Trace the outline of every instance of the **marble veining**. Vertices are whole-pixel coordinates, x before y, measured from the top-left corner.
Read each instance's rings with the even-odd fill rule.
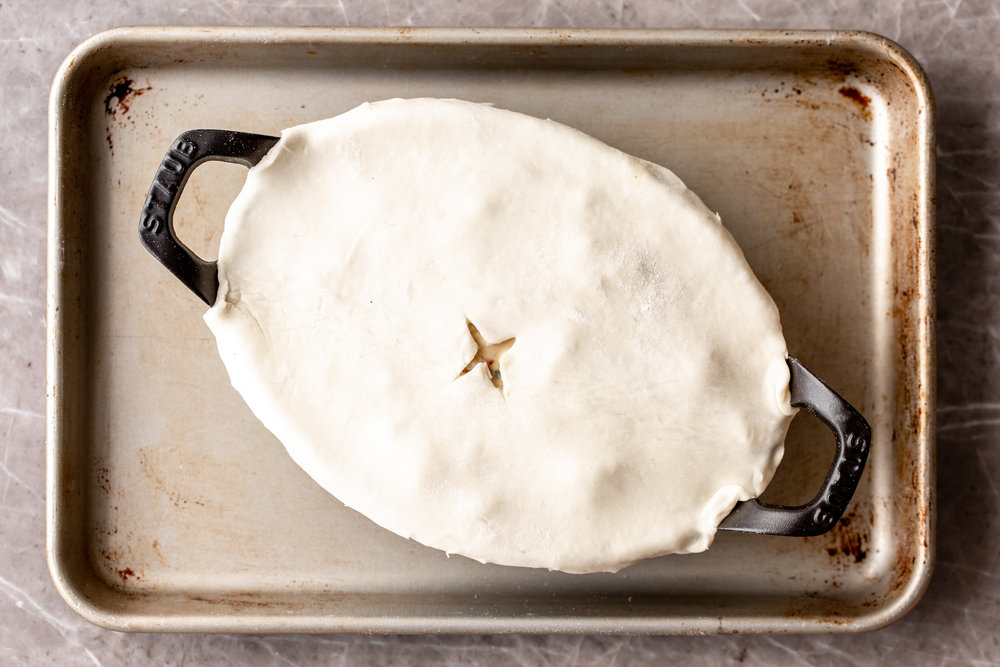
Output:
[[[0,167],[0,447],[0,663],[13,665],[228,664],[365,664],[660,665],[682,660],[685,664],[835,664],[988,665],[1000,663],[1000,455],[1000,5],[993,0],[829,0],[819,3],[796,0],[579,0],[435,0],[337,0],[327,3],[298,0],[264,3],[241,0],[95,1],[86,3],[0,1],[0,134],[5,138]],[[49,84],[62,58],[82,39],[105,28],[131,24],[401,25],[698,28],[836,28],[873,30],[899,42],[922,62],[934,86],[938,110],[939,551],[937,569],[926,596],[913,612],[887,629],[856,636],[611,637],[589,636],[366,637],[342,636],[128,635],[104,631],[79,618],[57,595],[46,569],[44,544],[46,117]]]

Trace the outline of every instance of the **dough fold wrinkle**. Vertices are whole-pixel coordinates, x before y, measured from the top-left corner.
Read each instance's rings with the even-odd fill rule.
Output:
[[[776,308],[718,218],[671,172],[558,123],[459,100],[397,99],[363,105],[334,118],[288,129],[248,178],[227,216],[219,254],[220,297],[205,316],[235,388],[303,470],[338,499],[393,532],[446,552],[487,562],[579,572],[616,571],[645,557],[705,550],[733,504],[762,494],[780,460],[791,415],[785,345]],[[483,347],[473,340],[471,324],[487,346],[514,340],[462,374]]]

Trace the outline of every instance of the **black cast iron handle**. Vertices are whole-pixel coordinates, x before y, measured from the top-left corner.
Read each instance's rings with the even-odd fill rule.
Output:
[[[835,433],[837,452],[822,489],[812,501],[799,507],[768,505],[755,499],[737,504],[718,527],[723,530],[794,536],[818,535],[831,529],[841,517],[855,491],[866,462],[871,438],[870,426],[857,411],[794,358],[788,357],[787,362],[791,372],[790,388],[792,405],[805,408],[818,417]],[[176,203],[191,171],[204,160],[218,160],[237,163],[251,167],[257,164],[277,141],[277,137],[224,130],[193,130],[181,134],[172,144],[158,170],[144,204],[139,230],[142,243],[159,261],[208,305],[214,304],[218,290],[217,264],[199,258],[175,237],[172,218]]]
[[[217,262],[206,261],[196,255],[177,238],[173,226],[173,214],[180,195],[192,171],[201,163],[210,160],[230,162],[253,168],[278,141],[278,137],[225,130],[200,129],[184,132],[172,143],[158,169],[144,204],[140,221],[139,232],[142,243],[161,263],[209,306],[215,302],[218,290]]]
[[[837,451],[821,490],[809,503],[795,508],[766,504],[755,499],[739,503],[721,523],[719,529],[765,534],[795,536],[813,536],[829,531],[843,515],[857,487],[867,459],[871,440],[871,428],[862,415],[794,358],[788,357],[787,362],[791,372],[790,388],[792,405],[805,408],[825,423],[835,434]]]

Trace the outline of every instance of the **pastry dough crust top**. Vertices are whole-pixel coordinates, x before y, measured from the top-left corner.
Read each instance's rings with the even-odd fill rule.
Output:
[[[445,551],[495,563],[579,572],[614,571],[646,557],[705,550],[733,504],[761,494],[780,460],[790,416],[786,351],[777,309],[719,219],[669,170],[626,154],[559,123],[458,100],[397,99],[363,105],[337,117],[289,129],[248,178],[226,219],[219,255],[220,295],[206,316],[234,386],[301,467],[330,493],[391,531]],[[496,359],[484,359],[462,374],[479,350],[470,322],[487,345],[515,339]]]

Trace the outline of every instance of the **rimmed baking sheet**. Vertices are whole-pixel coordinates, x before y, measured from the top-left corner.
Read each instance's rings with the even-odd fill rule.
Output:
[[[930,575],[933,546],[933,107],[926,78],[904,51],[876,35],[840,32],[717,32],[270,28],[124,28],[97,35],[74,51],[56,77],[51,100],[51,191],[49,259],[48,554],[55,583],[70,605],[95,623],[121,630],[319,632],[615,632],[660,633],[853,631],[878,627],[898,618],[917,601]],[[844,521],[828,535],[806,539],[720,533],[708,553],[652,559],[613,575],[575,575],[477,564],[391,535],[329,497],[294,465],[233,391],[201,315],[205,307],[140,247],[136,224],[146,189],[167,146],[180,131],[207,126],[275,134],[285,127],[334,115],[367,100],[416,96],[458,97],[557,120],[675,171],[722,217],[780,308],[790,351],[863,412],[874,427],[870,464]],[[194,173],[176,218],[179,235],[202,256],[214,253],[226,208],[242,185],[243,169],[214,163]],[[805,416],[794,421],[785,458],[765,499],[802,503],[821,483],[834,447],[826,428]]]

